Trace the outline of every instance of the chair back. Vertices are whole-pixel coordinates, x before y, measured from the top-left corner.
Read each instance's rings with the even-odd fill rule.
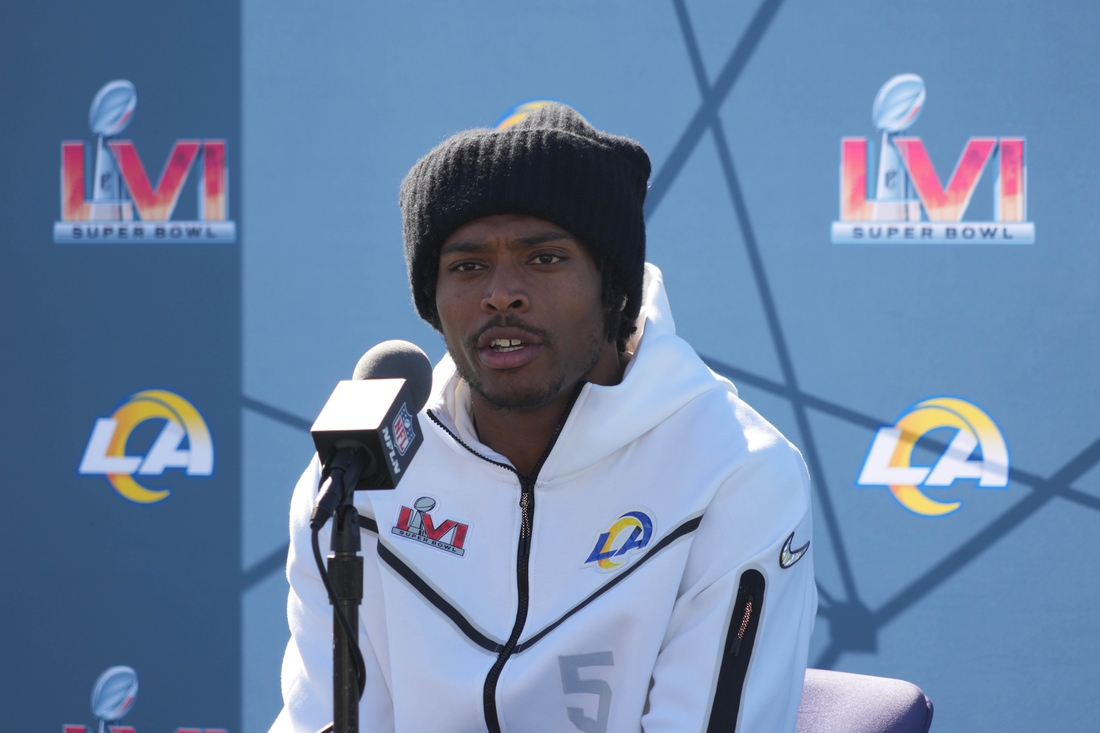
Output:
[[[902,680],[817,669],[807,669],[797,722],[797,733],[928,733],[933,715],[933,704],[918,686]]]

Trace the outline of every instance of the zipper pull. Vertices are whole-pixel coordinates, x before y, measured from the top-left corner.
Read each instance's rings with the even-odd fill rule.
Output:
[[[532,526],[531,515],[531,489],[527,481],[522,482],[522,490],[519,503],[521,512],[521,523],[520,554],[525,557],[529,555],[531,543]]]
[[[737,635],[732,640],[729,653],[735,657],[739,656],[740,647],[752,615],[754,601],[754,597],[751,593],[746,602],[744,613]]]

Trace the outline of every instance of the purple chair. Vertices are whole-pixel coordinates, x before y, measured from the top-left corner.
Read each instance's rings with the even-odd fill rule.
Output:
[[[797,733],[928,733],[933,716],[933,704],[920,688],[903,680],[807,668],[797,722]]]

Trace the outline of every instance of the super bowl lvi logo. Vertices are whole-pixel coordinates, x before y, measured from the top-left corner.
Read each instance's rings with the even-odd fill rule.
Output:
[[[1000,429],[984,411],[968,401],[955,397],[937,397],[922,401],[905,412],[893,426],[884,426],[877,431],[857,481],[858,486],[885,486],[902,506],[921,516],[943,516],[957,511],[962,505],[962,501],[940,501],[924,493],[929,489],[945,489],[964,479],[975,480],[978,489],[1003,489],[1008,486],[1010,469],[1008,449]],[[955,431],[947,445],[939,444],[940,456],[932,466],[914,464],[914,453],[919,443],[933,432]]]
[[[211,476],[214,468],[214,450],[210,432],[204,419],[195,407],[180,395],[164,390],[153,389],[135,393],[110,416],[97,418],[87,443],[78,471],[81,475],[102,475],[121,496],[135,503],[150,504],[165,500],[172,490],[148,488],[139,482],[140,477],[160,476],[169,468],[183,469],[187,476]],[[137,427],[149,421],[163,422],[159,433],[143,456],[128,455],[127,442]]]
[[[223,139],[181,139],[175,141],[158,179],[153,183],[133,141],[118,138],[133,120],[137,104],[136,88],[129,80],[115,80],[102,87],[93,99],[88,120],[91,131],[97,138],[92,154],[95,163],[89,166],[89,151],[82,140],[63,141],[61,151],[61,220],[54,225],[54,243],[77,244],[148,243],[232,243],[236,241],[235,223],[229,219],[227,142]],[[182,221],[171,219],[190,173],[198,169],[198,215],[196,220]]]
[[[831,235],[833,244],[1034,244],[1035,225],[1027,220],[1027,170],[1024,137],[970,137],[946,185],[938,174],[921,138],[905,134],[919,117],[927,97],[924,81],[916,74],[902,74],[887,80],[874,101],[871,118],[881,135],[875,171],[874,143],[863,137],[844,137],[841,142],[840,189],[840,220],[833,223]],[[963,219],[985,168],[994,166],[993,221],[967,221]]]
[[[119,665],[109,668],[100,675],[94,685],[91,700],[92,711],[98,722],[91,730],[100,733],[135,733],[135,727],[116,725],[134,706],[138,692],[138,680],[136,671],[132,667]],[[177,727],[175,733],[227,733],[225,728]],[[64,724],[62,733],[89,733],[89,727],[82,724]]]

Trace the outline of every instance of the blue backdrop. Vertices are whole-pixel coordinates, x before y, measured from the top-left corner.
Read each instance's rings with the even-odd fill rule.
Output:
[[[7,7],[0,28],[0,129],[4,132],[3,223],[0,262],[0,487],[0,618],[4,622],[0,681],[8,725],[17,730],[61,730],[62,723],[93,725],[88,696],[98,675],[111,664],[135,667],[141,680],[138,702],[122,723],[148,733],[186,727],[240,729],[240,380],[240,252],[236,245],[53,244],[53,224],[60,220],[62,141],[82,141],[87,149],[87,176],[92,179],[96,139],[89,129],[89,105],[106,82],[121,78],[133,81],[140,99],[124,138],[132,140],[154,185],[176,139],[225,139],[230,172],[240,171],[240,18],[236,7],[201,1],[177,8],[139,2],[91,4],[30,3]],[[212,471],[198,464],[190,477],[180,467],[134,478],[149,491],[171,491],[162,500],[141,504],[125,498],[104,475],[80,472],[95,425],[128,403],[172,415],[164,402],[130,397],[146,390],[171,393],[194,406],[212,440],[205,441],[191,418],[189,441],[167,447],[194,451],[212,442]],[[149,453],[161,426],[176,420],[153,419],[135,427],[125,451],[135,457]],[[196,219],[196,172],[179,196],[175,220]],[[229,205],[240,200],[240,175],[230,177]]]
[[[193,2],[159,10],[112,0],[91,12],[38,4],[18,10],[0,30],[4,109],[9,174],[0,184],[7,206],[0,259],[3,491],[0,615],[6,622],[3,688],[24,702],[8,719],[25,729],[91,722],[86,699],[97,674],[112,663],[134,665],[142,682],[139,701],[125,721],[144,733],[194,726],[263,733],[281,708],[278,673],[286,638],[284,564],[290,490],[311,455],[308,426],[334,385],[379,339],[409,338],[441,357],[442,341],[412,311],[404,272],[397,187],[412,162],[451,132],[494,123],[515,104],[540,97],[567,101],[598,127],[642,141],[655,164],[647,208],[649,259],[663,269],[679,332],[804,452],[814,481],[818,580],[821,600],[810,665],[902,678],[918,683],[936,703],[935,731],[1091,730],[1100,709],[1093,685],[1100,645],[1094,610],[1100,602],[1100,392],[1092,385],[1100,350],[1100,252],[1093,222],[1100,154],[1091,139],[1100,108],[1099,6],[1088,3],[802,0],[503,3],[242,0],[241,6]],[[969,137],[1026,138],[1028,221],[1035,223],[1035,245],[833,245],[829,226],[839,218],[841,138],[866,137],[881,151],[870,108],[883,83],[906,71],[923,77],[928,99],[908,134],[920,138],[945,188]],[[228,140],[229,218],[238,224],[237,244],[53,244],[62,140],[94,142],[85,117],[93,94],[116,77],[133,80],[140,100],[125,138],[134,140],[154,183],[175,139]],[[1008,447],[1010,481],[1001,489],[967,478],[923,493],[960,508],[935,518],[907,510],[885,485],[858,485],[874,439],[921,401],[945,394],[982,408]],[[150,387],[186,396],[210,426],[216,459],[210,478],[171,469],[145,483],[174,491],[166,501],[136,505],[101,476],[77,474],[95,425],[138,391]],[[978,180],[965,221],[992,221],[996,157]],[[917,444],[911,465],[932,467],[956,431],[944,427]],[[194,219],[196,174],[192,171],[173,219]],[[126,455],[145,455],[157,432],[135,432]]]

